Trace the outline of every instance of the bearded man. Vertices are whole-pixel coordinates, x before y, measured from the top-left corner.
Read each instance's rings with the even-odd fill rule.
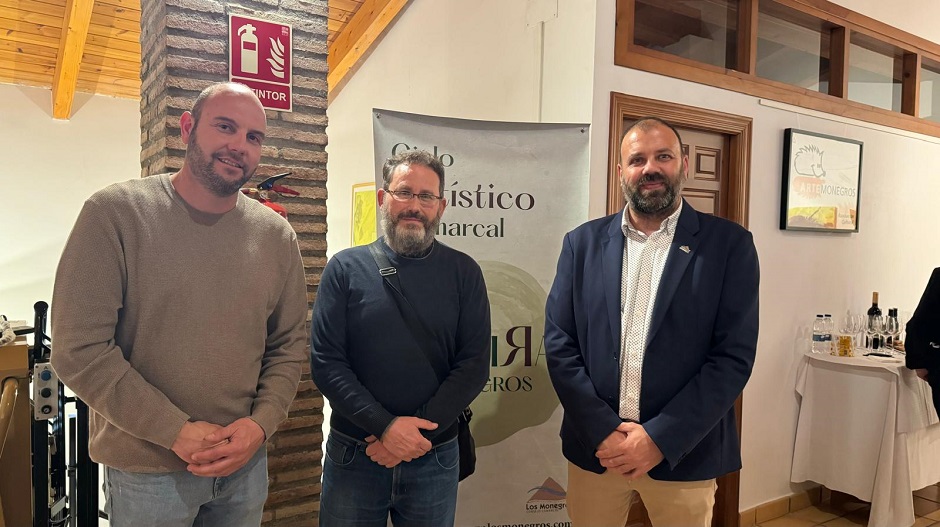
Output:
[[[337,253],[324,268],[313,312],[311,346],[312,378],[333,408],[323,470],[319,521],[321,526],[385,526],[389,518],[395,526],[451,527],[454,523],[458,477],[457,419],[460,413],[481,391],[489,376],[490,332],[489,305],[481,268],[472,258],[435,240],[435,233],[445,208],[443,164],[426,151],[406,151],[387,160],[383,168],[383,187],[377,194],[385,236],[376,243],[400,279],[401,292],[429,337],[423,342],[405,320],[390,286],[386,284],[368,246],[350,248]],[[427,356],[446,366],[446,373],[436,374]]]
[[[284,218],[238,191],[259,166],[267,121],[260,101],[246,85],[225,82],[207,87],[180,119],[181,136],[187,147],[184,166],[177,172],[114,184],[94,194],[85,203],[68,240],[56,274],[51,318],[55,344],[50,360],[61,380],[92,408],[89,456],[105,466],[105,493],[111,526],[118,527],[217,525],[258,527],[268,490],[265,444],[285,418],[295,395],[305,357],[306,286],[297,237]]]
[[[627,130],[623,139],[618,171],[626,204],[624,211],[586,223],[566,235],[546,308],[545,345],[548,370],[565,411],[561,431],[563,453],[569,461],[567,509],[575,527],[623,526],[638,494],[642,499],[654,526],[710,527],[717,477],[742,467],[733,405],[750,376],[757,345],[759,265],[751,233],[730,221],[697,212],[680,195],[688,170],[688,157],[684,155],[678,131],[659,118],[643,118]]]

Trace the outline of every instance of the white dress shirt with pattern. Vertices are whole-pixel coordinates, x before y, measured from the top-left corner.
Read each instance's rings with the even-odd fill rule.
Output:
[[[622,419],[640,422],[640,395],[642,383],[642,367],[655,297],[663,273],[682,207],[681,200],[679,208],[662,222],[659,229],[648,235],[636,229],[629,218],[629,204],[623,211],[622,227],[625,238],[622,268],[621,291],[621,347],[620,366],[621,376],[619,414]]]

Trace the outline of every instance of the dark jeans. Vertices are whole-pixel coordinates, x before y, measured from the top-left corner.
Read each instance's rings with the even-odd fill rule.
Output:
[[[365,452],[367,444],[332,430],[327,441],[324,464],[319,521],[321,527],[385,527],[390,515],[393,525],[412,527],[452,527],[454,523],[458,483],[458,469],[459,453],[456,438],[434,448],[423,456],[410,462],[403,462],[390,469],[373,462]]]

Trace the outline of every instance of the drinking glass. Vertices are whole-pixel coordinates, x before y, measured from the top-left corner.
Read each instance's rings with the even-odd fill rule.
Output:
[[[842,326],[840,330],[842,334],[848,335],[851,337],[853,350],[856,346],[857,334],[859,330],[857,326],[857,317],[851,310],[847,310],[842,320]]]
[[[913,312],[907,311],[903,311],[898,313],[898,318],[900,333],[899,337],[902,341],[902,342],[906,340],[906,325],[910,318]]]
[[[854,323],[854,316],[851,310],[847,310],[841,321],[840,332],[844,333],[849,334],[853,333]]]
[[[868,318],[866,314],[862,313],[857,313],[854,317],[854,324],[856,341],[855,346],[860,349],[866,348],[866,333]]]
[[[884,316],[870,316],[868,320],[867,335],[867,348],[874,350],[876,349],[880,351],[880,340],[882,337],[884,330]]]
[[[885,317],[883,330],[886,342],[889,336],[892,343],[896,342],[901,331],[901,326],[899,321],[896,317]],[[903,353],[902,351],[897,349],[892,346],[891,352]]]

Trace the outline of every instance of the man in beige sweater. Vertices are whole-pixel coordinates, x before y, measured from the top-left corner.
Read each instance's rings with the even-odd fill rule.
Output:
[[[112,185],[87,199],[67,243],[57,271],[52,308],[53,366],[65,384],[92,408],[89,451],[94,460],[106,466],[105,489],[112,526],[259,526],[267,491],[267,467],[264,443],[284,420],[296,390],[305,356],[306,289],[296,234],[281,216],[239,192],[258,166],[266,127],[265,113],[256,96],[244,85],[228,83],[209,86],[180,120],[182,139],[188,146],[181,171]]]

